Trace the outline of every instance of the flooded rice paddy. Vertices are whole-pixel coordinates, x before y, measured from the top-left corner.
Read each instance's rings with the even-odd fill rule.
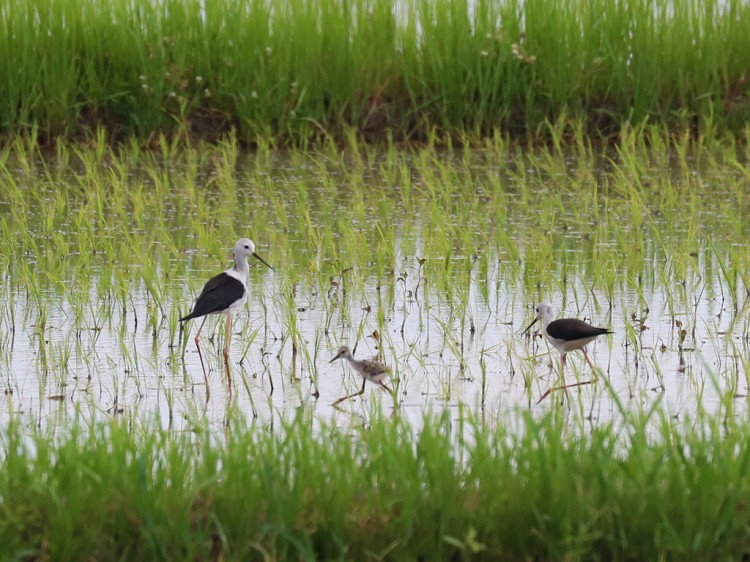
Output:
[[[220,431],[234,411],[265,425],[283,422],[303,409],[337,426],[365,423],[373,412],[401,415],[419,425],[424,411],[465,411],[510,422],[520,412],[544,413],[553,408],[592,425],[652,410],[677,418],[746,413],[750,359],[747,256],[748,174],[734,151],[712,158],[638,149],[597,156],[497,149],[458,154],[434,151],[269,156],[221,147],[171,157],[89,150],[45,156],[5,154],[2,170],[2,287],[0,291],[0,416],[43,428],[122,415],[140,424],[184,431]],[[193,339],[200,322],[178,323],[190,310],[205,281],[231,265],[231,248],[239,237],[249,237],[274,271],[251,259],[247,303],[235,316],[230,357],[232,385],[228,384],[222,356],[224,317],[210,317],[201,335],[209,382],[207,386]],[[576,317],[614,331],[587,347],[602,376],[597,383],[557,393],[537,404],[547,388],[561,384],[559,353],[538,335],[522,335],[541,299],[553,302],[560,317]],[[331,407],[334,400],[360,389],[361,380],[345,361],[330,362],[340,345],[350,345],[359,359],[377,356],[391,367],[393,396],[368,382],[364,395]],[[590,380],[591,372],[581,353],[569,354],[565,382]]]

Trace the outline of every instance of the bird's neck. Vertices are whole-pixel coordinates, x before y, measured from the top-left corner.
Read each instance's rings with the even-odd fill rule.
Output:
[[[249,271],[249,267],[247,257],[244,256],[239,258],[235,257],[235,264],[231,271],[235,272],[241,279],[244,282],[246,282],[247,276]]]

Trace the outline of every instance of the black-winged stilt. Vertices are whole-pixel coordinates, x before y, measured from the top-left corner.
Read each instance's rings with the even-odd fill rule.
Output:
[[[599,336],[614,333],[607,329],[596,327],[578,319],[570,318],[559,319],[555,320],[555,314],[552,305],[547,302],[541,302],[535,307],[536,315],[535,319],[521,334],[526,334],[537,321],[542,320],[542,332],[550,343],[561,353],[561,373],[564,373],[567,352],[581,350],[591,368],[594,375],[592,380],[579,382],[548,389],[536,403],[540,402],[555,390],[560,390],[595,383],[598,379],[598,374],[586,351],[585,346],[593,341]]]
[[[367,380],[381,386],[390,393],[393,393],[388,386],[382,381],[390,375],[390,368],[384,364],[374,359],[368,360],[358,360],[354,358],[350,349],[348,346],[341,346],[338,350],[336,356],[328,362],[331,363],[342,358],[348,360],[354,370],[358,372],[363,378],[363,385],[359,392],[345,396],[335,401],[331,406],[335,406],[347,399],[364,394],[365,386]]]
[[[234,245],[234,266],[215,276],[208,281],[197,299],[191,313],[181,318],[180,322],[200,317],[204,317],[196,335],[195,340],[207,385],[207,375],[199,343],[199,337],[208,315],[221,313],[227,317],[225,340],[224,356],[231,393],[231,377],[229,367],[229,351],[231,336],[231,325],[233,312],[243,305],[247,297],[247,290],[246,285],[249,268],[248,257],[253,256],[272,270],[271,266],[255,253],[255,244],[247,238],[242,238]]]

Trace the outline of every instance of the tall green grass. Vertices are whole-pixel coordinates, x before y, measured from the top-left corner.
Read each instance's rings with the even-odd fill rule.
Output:
[[[587,129],[605,136],[620,132],[625,124],[659,123],[694,132],[724,130],[742,133],[750,116],[747,71],[750,66],[750,6],[742,0],[693,2],[655,1],[508,0],[492,2],[406,0],[395,5],[388,0],[314,2],[307,0],[220,0],[208,3],[197,0],[80,2],[1,0],[0,15],[0,129],[6,136],[34,132],[46,140],[59,135],[94,135],[103,126],[110,136],[154,139],[159,132],[213,139],[233,129],[243,143],[292,143],[302,146],[325,139],[344,140],[352,130],[364,138],[428,139],[447,134],[457,139],[500,133],[545,138],[550,123],[583,123]]]
[[[2,431],[0,555],[5,559],[278,560],[346,560],[371,558],[451,560],[690,559],[742,559],[749,552],[747,497],[750,492],[747,433],[745,422],[725,424],[699,416],[691,421],[657,420],[658,433],[648,434],[645,414],[632,416],[621,425],[605,425],[589,430],[569,424],[563,415],[519,416],[509,429],[494,421],[481,422],[461,411],[457,416],[426,416],[419,431],[400,419],[371,418],[366,429],[355,425],[348,432],[325,426],[312,430],[308,411],[303,411],[275,432],[236,419],[219,442],[207,435],[135,430],[131,423],[115,421],[90,427],[78,424],[62,435],[31,434],[14,422]]]

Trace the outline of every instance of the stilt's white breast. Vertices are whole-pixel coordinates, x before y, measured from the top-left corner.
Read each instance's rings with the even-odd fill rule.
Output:
[[[227,282],[238,282],[242,287],[242,294],[241,298],[235,301],[229,306],[227,310],[232,313],[239,308],[243,306],[247,299],[246,275],[234,268],[231,268],[225,271],[226,275],[232,278],[232,281]]]

